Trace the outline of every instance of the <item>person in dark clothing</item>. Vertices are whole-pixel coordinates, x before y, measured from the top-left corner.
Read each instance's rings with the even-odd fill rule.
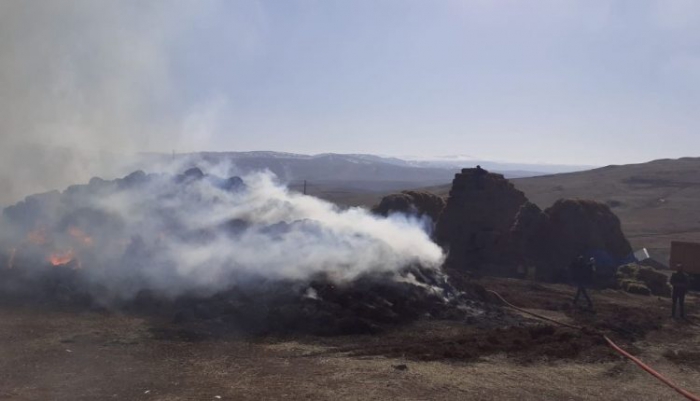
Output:
[[[675,318],[677,304],[679,307],[680,317],[685,318],[684,303],[685,295],[686,295],[690,281],[688,275],[685,273],[682,265],[679,263],[676,267],[676,271],[671,275],[670,282],[673,288],[672,293],[672,318]]]
[[[593,263],[586,263],[583,256],[579,256],[572,264],[571,268],[572,278],[577,287],[577,291],[572,304],[576,305],[581,295],[586,299],[589,308],[593,310],[593,304],[585,288],[591,283],[593,276],[595,262],[593,259]]]

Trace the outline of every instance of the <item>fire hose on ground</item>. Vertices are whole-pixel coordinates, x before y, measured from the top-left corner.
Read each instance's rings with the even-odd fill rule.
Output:
[[[610,347],[618,353],[630,360],[647,372],[689,400],[694,401],[700,401],[700,397],[697,396],[682,388],[637,358],[627,352],[614,343],[610,338],[603,334],[599,333]],[[506,305],[511,308],[540,319],[562,326],[578,330],[583,330],[585,328],[558,321],[536,313],[525,310],[510,303],[495,291],[487,290],[487,292],[494,295]]]

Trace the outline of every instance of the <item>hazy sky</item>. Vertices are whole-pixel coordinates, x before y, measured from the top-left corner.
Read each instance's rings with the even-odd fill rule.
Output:
[[[270,150],[306,153],[328,152],[428,156],[463,154],[479,158],[505,161],[603,165],[668,157],[697,156],[700,143],[700,1],[567,1],[333,0],[303,1],[42,1],[0,0],[0,130],[6,150],[25,142],[117,151]]]

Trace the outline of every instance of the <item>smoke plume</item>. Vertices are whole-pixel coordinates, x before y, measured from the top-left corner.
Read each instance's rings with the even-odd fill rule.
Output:
[[[378,217],[361,208],[342,210],[322,200],[290,191],[276,183],[274,175],[264,172],[224,179],[193,168],[180,175],[134,173],[122,179],[107,181],[95,177],[89,184],[70,187],[62,193],[52,192],[30,197],[3,212],[2,241],[13,269],[33,269],[39,274],[52,266],[71,266],[87,278],[94,295],[105,302],[133,297],[141,290],[151,290],[173,297],[190,293],[209,294],[251,281],[307,280],[319,275],[336,282],[345,282],[367,273],[395,273],[413,264],[435,269],[443,262],[442,250],[429,239],[426,221],[402,215],[394,215],[387,218]]]
[[[214,1],[154,2],[131,1],[99,2],[87,0],[57,0],[53,1],[0,1],[0,184],[0,206],[6,206],[30,194],[63,187],[86,180],[95,175],[114,177],[127,173],[131,155],[145,151],[169,151],[185,144],[191,129],[202,130],[199,115],[207,115],[207,108],[198,103],[185,105],[175,78],[171,49],[180,39],[189,22],[213,10]],[[204,106],[212,101],[205,99]]]
[[[237,179],[223,179],[234,173],[230,166],[201,166],[212,176],[195,169],[179,175],[170,167],[154,166],[150,157],[134,157],[137,153],[191,150],[201,146],[228,100],[204,91],[192,93],[174,56],[199,23],[204,25],[223,3],[215,0],[172,2],[58,0],[49,2],[27,1],[0,1],[0,191],[0,206],[8,206],[33,193],[40,193],[4,210],[0,223],[0,255],[7,270],[37,277],[66,268],[78,272],[93,295],[109,300],[132,297],[143,289],[174,296],[192,292],[209,293],[253,280],[305,280],[319,274],[338,283],[372,272],[395,272],[414,263],[430,268],[442,263],[442,250],[430,241],[425,222],[405,216],[378,218],[361,209],[341,210],[321,200],[288,191],[270,174],[262,172]],[[237,27],[237,37],[227,41],[230,51],[255,45],[238,5],[228,4],[229,13]],[[156,174],[134,173],[122,179],[110,180],[132,171],[132,165],[145,162],[144,171],[162,171]],[[98,175],[107,178],[50,192]]]

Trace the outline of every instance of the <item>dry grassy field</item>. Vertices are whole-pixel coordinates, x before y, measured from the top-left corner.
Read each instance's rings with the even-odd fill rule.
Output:
[[[572,400],[659,400],[682,399],[677,394],[594,339],[533,321],[527,324],[538,329],[511,327],[476,327],[464,322],[421,321],[375,336],[315,337],[300,336],[252,338],[240,335],[211,339],[206,332],[142,316],[82,310],[60,310],[36,306],[14,307],[2,306],[0,314],[0,400],[84,400],[107,399],[145,400],[374,399],[536,400],[549,399]],[[557,319],[608,332],[619,343],[687,389],[700,393],[700,332],[694,323],[700,318],[698,298],[690,297],[691,323],[668,319],[669,300],[635,295],[609,290],[593,291],[597,314],[579,310],[568,304],[574,289],[563,285],[545,285],[514,279],[483,279],[480,284],[497,290],[514,303]]]

